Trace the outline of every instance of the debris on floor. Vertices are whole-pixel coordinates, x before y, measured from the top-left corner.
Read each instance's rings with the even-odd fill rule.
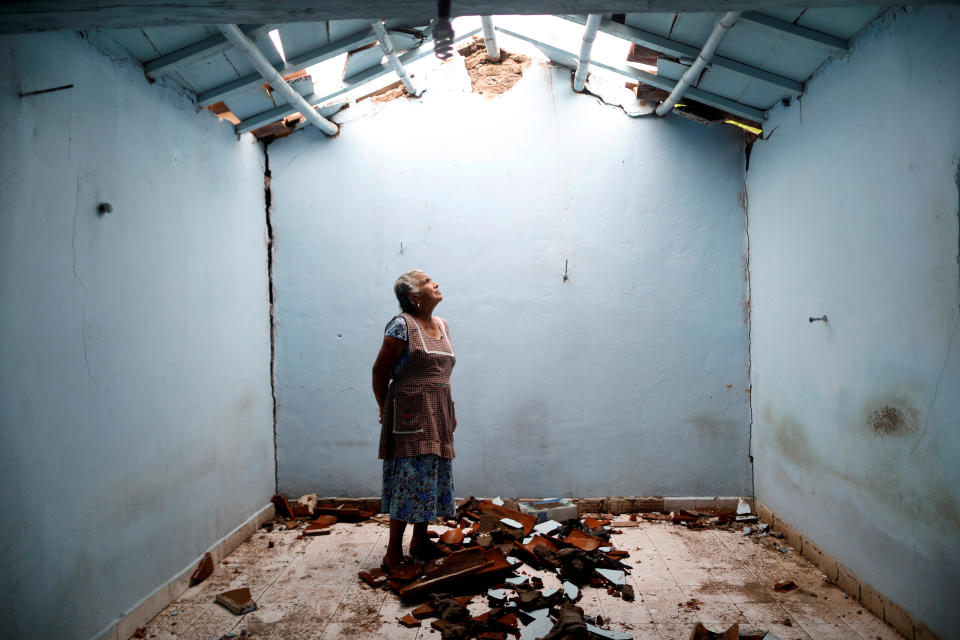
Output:
[[[211,555],[208,551],[203,557],[197,568],[191,576],[190,581],[190,585],[193,586],[200,583],[212,574],[214,567],[214,563]]]
[[[612,516],[602,508],[613,501],[596,501],[589,514],[579,500],[583,517],[575,522],[536,523],[525,536],[523,516],[515,500],[502,500],[508,511],[490,510],[480,502],[461,517],[432,523],[438,537],[450,528],[463,530],[464,540],[456,545],[442,545],[449,553],[429,577],[443,577],[443,571],[465,570],[465,576],[401,601],[395,589],[426,581],[425,564],[409,563],[390,577],[379,569],[387,538],[389,518],[380,516],[361,524],[334,523],[323,538],[303,536],[309,517],[297,517],[292,530],[285,528],[286,514],[266,524],[219,565],[207,580],[191,588],[145,626],[146,637],[240,640],[244,637],[300,640],[307,635],[318,640],[349,637],[414,638],[468,637],[472,629],[481,640],[509,640],[576,637],[578,626],[560,616],[571,604],[580,607],[589,640],[655,638],[686,640],[698,621],[717,634],[734,622],[740,623],[739,640],[866,638],[904,639],[821,576],[822,572],[799,553],[780,554],[775,537],[741,536],[742,526],[734,520],[736,500],[722,514],[720,505],[684,514],[676,522],[661,500],[659,518],[643,518],[654,506],[626,497],[624,515]],[[218,592],[249,586],[258,608],[242,617],[213,604]],[[603,540],[596,550],[590,553],[563,543],[573,529]],[[593,560],[602,554],[632,566],[619,590],[603,576],[604,572],[617,583],[622,569]],[[369,499],[319,499],[319,503],[368,510],[379,506]],[[467,608],[469,616],[458,620],[458,605],[447,604],[439,615],[431,603],[431,594],[446,595]],[[783,578],[793,580],[797,588],[779,594],[772,586]],[[582,589],[569,579],[561,557],[572,570],[581,569]],[[512,515],[522,528],[509,528],[499,520]],[[618,532],[617,520],[640,525]],[[676,605],[693,600],[698,609]],[[420,621],[421,628],[404,628]],[[370,580],[357,581],[358,572]],[[470,552],[451,559],[459,551]]]
[[[536,514],[521,512],[516,501],[495,502],[468,498],[460,505],[455,519],[447,522],[448,530],[439,535],[437,546],[443,557],[424,563],[414,562],[387,574],[383,568],[360,571],[359,576],[368,586],[392,590],[403,601],[427,601],[410,614],[413,619],[438,618],[430,624],[444,638],[501,638],[508,634],[519,634],[520,640],[546,637],[552,640],[598,637],[631,637],[611,635],[597,624],[600,636],[590,630],[583,611],[573,603],[581,597],[580,587],[590,586],[606,590],[629,602],[635,599],[633,587],[625,582],[631,567],[623,562],[630,552],[613,548],[610,520],[593,517],[537,521],[548,513],[564,513],[572,504],[535,505]],[[563,588],[545,589],[541,579],[522,575],[521,568],[525,564],[532,568],[557,573]],[[471,616],[465,605],[470,598],[486,596],[488,611],[478,616]],[[409,618],[400,618],[398,624],[412,624]]]
[[[690,640],[738,640],[740,635],[739,632],[739,624],[734,624],[725,631],[717,633],[708,630],[703,624],[698,622],[691,633]]]
[[[302,496],[297,500],[292,503],[289,503],[295,516],[303,516],[312,517],[317,507],[317,493]]]
[[[784,592],[792,590],[797,588],[797,586],[793,580],[780,580],[773,585],[773,589],[778,592]]]
[[[240,615],[256,610],[257,606],[251,596],[251,592],[249,588],[242,588],[220,593],[216,597],[215,602],[222,605],[235,614]]]

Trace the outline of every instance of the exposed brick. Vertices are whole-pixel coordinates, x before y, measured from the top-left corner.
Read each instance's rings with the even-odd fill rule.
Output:
[[[641,512],[645,513],[652,512],[664,512],[664,497],[640,497],[635,499],[634,507],[636,512]]]
[[[573,502],[578,505],[578,514],[595,513],[599,513],[603,511],[603,499],[583,499],[578,499]]]
[[[912,618],[903,608],[889,600],[885,598],[884,605],[884,621],[896,629],[909,640],[915,639],[914,628],[914,623]]]
[[[773,529],[783,533],[786,543],[794,548],[798,552],[802,553],[802,536],[796,529],[775,515],[774,520]]]
[[[843,565],[838,564],[838,574],[837,583],[843,591],[847,593],[852,598],[859,601],[861,597],[860,590],[860,582],[858,577],[851,571]]]
[[[664,499],[664,510],[665,512],[685,510],[696,510],[697,506],[696,505],[697,499],[694,497],[668,497]]]
[[[757,501],[755,503],[757,515],[761,522],[770,524],[774,524],[774,514],[772,510],[761,502]]]
[[[882,620],[884,617],[884,609],[885,599],[880,593],[864,582],[861,581],[860,585],[861,589],[861,601],[862,605],[876,616]]]
[[[804,557],[815,565],[820,566],[822,562],[823,551],[814,543],[808,538],[804,536],[801,536],[802,540],[802,545],[801,552]]]
[[[829,554],[821,550],[821,557],[817,564],[830,581],[837,583],[839,576],[839,563]]]

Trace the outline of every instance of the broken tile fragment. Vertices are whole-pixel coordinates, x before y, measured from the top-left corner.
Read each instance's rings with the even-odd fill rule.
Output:
[[[416,627],[420,627],[422,623],[421,621],[412,616],[414,615],[409,614],[399,619],[400,624],[404,625],[404,626],[409,628]]]
[[[386,583],[387,577],[384,571],[379,568],[375,568],[368,570],[359,572],[358,576],[366,583],[373,588],[378,588]]]
[[[281,517],[293,519],[295,516],[293,509],[285,497],[279,494],[275,494],[270,501],[275,505],[275,510],[278,517]]]
[[[574,528],[567,537],[562,540],[564,543],[588,552],[597,550],[603,542],[600,538],[595,537]]]
[[[732,624],[725,632],[713,632],[708,630],[702,623],[698,622],[692,631],[690,636],[690,640],[738,640],[739,636],[739,624]]]
[[[251,593],[249,588],[241,588],[220,593],[216,597],[215,602],[222,605],[235,614],[240,615],[256,610],[256,605],[251,597]]]
[[[435,616],[435,611],[432,605],[428,602],[427,602],[415,608],[411,611],[411,615],[415,618],[419,620]]]
[[[620,570],[614,570],[602,568],[597,568],[596,571],[602,576],[614,585],[625,585],[625,572]]]
[[[798,587],[793,580],[780,580],[773,585],[774,590],[780,592],[784,592],[792,590]]]
[[[511,518],[505,518],[500,518],[500,522],[510,527],[517,529],[522,529],[523,527],[522,523],[518,522],[518,521]]]
[[[583,524],[589,529],[595,529],[604,526],[610,525],[612,521],[604,519],[603,520],[591,517],[585,517],[583,520]]]
[[[317,493],[302,496],[295,501],[289,504],[293,511],[294,516],[301,516],[312,517],[317,505]]]
[[[501,602],[507,599],[506,589],[500,589],[488,589],[487,594],[488,598],[495,601]]]
[[[564,581],[563,585],[565,593],[568,599],[572,601],[576,601],[580,595],[580,590],[578,586],[568,581]]]
[[[461,544],[464,540],[464,535],[462,530],[458,528],[450,528],[439,537],[440,541],[446,544]]]
[[[201,582],[211,575],[214,569],[214,563],[211,555],[208,551],[203,557],[197,568],[191,576],[190,581],[190,585],[193,586]]]
[[[587,624],[586,627],[588,632],[599,638],[611,640],[632,640],[633,636],[629,634],[622,632],[610,630]]]
[[[538,524],[533,527],[533,531],[539,533],[544,534],[548,534],[561,527],[562,526],[560,523],[553,520],[548,520]]]
[[[553,628],[553,624],[548,615],[550,609],[544,609],[542,616],[534,616],[533,622],[531,622],[522,629],[519,636],[520,640],[534,640],[542,638],[548,635]],[[540,612],[530,612],[531,615]]]
[[[330,535],[331,531],[329,527],[325,527],[314,525],[309,525],[304,529],[303,534],[305,536],[317,536]]]

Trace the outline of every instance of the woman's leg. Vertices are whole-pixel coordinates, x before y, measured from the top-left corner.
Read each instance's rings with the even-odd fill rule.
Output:
[[[414,523],[413,534],[410,546],[410,554],[424,560],[440,557],[443,555],[435,543],[431,541],[427,534],[427,529],[428,521]]]
[[[390,525],[389,538],[387,547],[387,551],[383,559],[383,563],[388,569],[392,570],[399,569],[402,565],[403,558],[402,547],[403,536],[407,523],[402,520],[390,519]]]

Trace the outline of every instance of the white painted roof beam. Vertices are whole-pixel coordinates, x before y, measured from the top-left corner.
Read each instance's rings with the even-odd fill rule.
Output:
[[[739,21],[746,23],[752,23],[777,32],[799,43],[824,51],[829,54],[846,53],[849,48],[848,42],[841,38],[787,22],[762,14],[752,11],[744,11]]]
[[[340,87],[331,93],[321,96],[310,94],[303,97],[307,102],[314,105],[325,103],[358,87],[393,71],[392,67],[388,62],[354,75]],[[237,133],[244,133],[296,113],[297,109],[292,109],[287,105],[282,105],[273,109],[250,116],[235,126]],[[406,64],[433,54],[433,44],[430,40],[417,48],[409,51],[399,56],[400,62]],[[459,42],[479,33],[482,29],[478,28],[456,35],[455,43]]]
[[[289,74],[303,69],[346,52],[361,48],[377,41],[375,34],[369,29],[364,30],[295,57],[288,60],[286,65],[274,66],[277,71]],[[234,94],[261,83],[261,75],[255,73],[231,82],[199,92],[197,96],[198,106],[205,107],[227,99]]]
[[[599,31],[677,58],[695,59],[699,52],[697,48],[680,42],[668,39],[652,33],[605,19],[601,23]],[[711,66],[728,70],[765,83],[794,96],[800,96],[804,90],[804,83],[721,56],[715,55],[711,62]],[[557,16],[579,24],[586,24],[586,17],[578,15]]]
[[[584,89],[589,69],[592,46],[596,36],[597,31],[603,18],[602,14],[590,14],[587,19],[573,82],[573,90],[581,93]]]
[[[483,37],[488,57],[491,61],[499,62],[501,54],[496,38],[496,31],[491,16],[481,16],[481,20],[483,33]]]
[[[406,90],[410,95],[417,96],[421,94],[422,90],[417,87],[403,65],[399,60],[393,46],[392,41],[385,27],[383,20],[376,20],[371,23],[372,28],[389,63],[399,78]]]
[[[221,53],[232,47],[222,34],[217,34],[208,38],[143,63],[144,70],[147,75],[154,78],[183,65],[200,61]],[[272,25],[244,25],[239,27],[242,32],[250,38],[255,40],[272,29]]]
[[[740,11],[732,11],[724,13],[717,21],[711,33],[693,63],[682,75],[680,79],[667,97],[658,106],[655,112],[658,116],[663,116],[672,111],[673,107],[686,93],[697,80],[714,55],[719,45],[735,24],[741,13]]]
[[[757,122],[765,120],[765,112],[761,110],[736,102],[730,99],[695,88],[690,88],[686,95],[696,101]],[[638,82],[670,92],[677,82],[619,63],[609,63],[595,59],[590,63],[598,68],[613,72]],[[576,69],[577,61],[577,54],[540,41],[522,34],[499,27],[497,31],[531,43],[545,51],[549,51],[557,62],[572,69]]]
[[[236,25],[228,24],[222,24],[217,26],[229,42],[238,50],[246,55],[256,69],[278,94],[293,108],[294,112],[298,111],[312,124],[328,135],[333,136],[339,132],[339,126],[323,117],[299,94],[288,84],[258,48],[240,30]]]

